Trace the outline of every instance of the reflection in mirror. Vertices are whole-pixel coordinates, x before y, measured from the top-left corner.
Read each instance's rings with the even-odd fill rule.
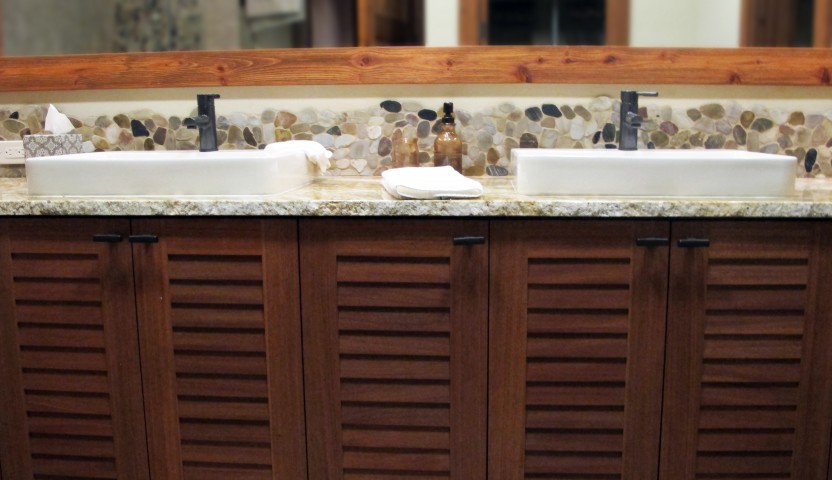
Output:
[[[2,19],[2,54],[10,56],[86,53],[188,50],[229,50],[271,48],[412,45],[443,46],[470,45],[623,45],[649,47],[830,46],[831,0],[349,0],[118,0],[71,2],[64,0],[0,0]]]

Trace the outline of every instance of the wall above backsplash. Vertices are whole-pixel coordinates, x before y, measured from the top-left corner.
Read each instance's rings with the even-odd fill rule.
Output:
[[[441,103],[395,97],[351,102],[350,109],[327,108],[314,101],[306,108],[297,100],[289,108],[249,107],[248,111],[231,113],[218,102],[218,138],[221,148],[244,149],[262,148],[268,143],[292,139],[313,140],[333,151],[329,175],[377,175],[391,166],[392,140],[399,136],[419,138],[420,165],[432,166],[433,143],[439,123]],[[811,102],[793,102],[800,108],[783,108],[783,101],[770,103],[715,100],[693,104],[673,98],[644,103],[640,113],[646,118],[641,134],[641,148],[719,148],[790,154],[798,157],[798,176],[832,175],[832,113],[812,108]],[[464,174],[471,176],[512,174],[511,150],[515,148],[617,148],[619,99],[604,95],[593,97],[545,100],[513,97],[498,98],[466,108],[466,101],[449,96],[457,104],[457,130],[464,142]],[[182,126],[182,119],[195,113],[190,110],[175,114],[145,109],[111,113],[73,115],[73,111],[67,110],[77,133],[83,134],[85,150],[124,150],[197,149],[197,132]],[[17,140],[26,133],[42,133],[46,107],[37,103],[13,107],[0,107],[0,138]],[[0,167],[0,176],[20,176],[22,170],[14,167]]]

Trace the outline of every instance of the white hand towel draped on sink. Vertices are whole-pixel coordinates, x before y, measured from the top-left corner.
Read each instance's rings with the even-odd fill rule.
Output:
[[[465,177],[449,166],[442,167],[410,167],[387,170],[382,173],[382,184],[386,191],[396,198],[411,199],[467,198],[475,198],[481,196],[483,192],[483,187],[479,182]]]
[[[305,153],[307,160],[318,166],[319,169],[322,173],[327,171],[330,166],[330,159],[333,155],[322,145],[314,141],[302,140],[292,140],[290,141],[272,143],[266,146],[264,150],[268,152],[275,152],[273,153],[292,151],[301,151]]]

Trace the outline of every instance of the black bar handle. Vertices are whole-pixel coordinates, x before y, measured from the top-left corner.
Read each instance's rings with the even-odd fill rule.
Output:
[[[658,247],[669,246],[670,242],[669,238],[659,237],[645,237],[641,238],[636,238],[636,245],[642,247]]]
[[[482,245],[486,243],[486,238],[483,236],[461,236],[453,238],[453,245]]]
[[[678,246],[682,248],[702,248],[710,246],[710,240],[705,238],[687,238],[683,239],[678,239]]]
[[[141,234],[137,235],[133,235],[129,236],[129,242],[135,244],[147,244],[158,243],[159,239],[158,235],[146,234]]]
[[[92,236],[93,242],[102,243],[118,243],[122,241],[123,237],[119,234],[96,234]]]

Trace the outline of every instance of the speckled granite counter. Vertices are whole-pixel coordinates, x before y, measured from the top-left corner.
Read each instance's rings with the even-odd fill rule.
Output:
[[[474,200],[405,201],[392,199],[383,192],[379,178],[345,177],[319,179],[307,186],[279,195],[264,196],[210,197],[28,197],[25,179],[0,179],[0,215],[5,216],[394,216],[519,217],[590,217],[763,218],[832,218],[832,180],[798,179],[796,195],[786,198],[675,198],[641,197],[530,197],[516,194],[511,178],[487,178],[481,180],[485,188],[484,197]]]

